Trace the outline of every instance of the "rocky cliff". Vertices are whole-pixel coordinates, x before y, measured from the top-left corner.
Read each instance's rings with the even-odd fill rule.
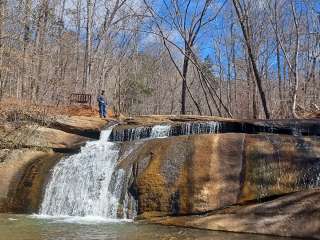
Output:
[[[134,181],[132,187],[134,189],[139,202],[139,214],[145,214],[159,212],[160,215],[176,215],[199,214],[237,204],[242,204],[249,201],[259,201],[288,193],[320,187],[320,137],[299,137],[268,134],[259,135],[249,134],[231,134],[216,134],[185,136],[151,140],[142,143],[124,159],[120,162],[119,167],[134,167]],[[135,142],[127,144],[124,148],[132,149]]]
[[[224,133],[202,134],[200,130],[196,135],[180,136],[159,139],[127,141],[122,146],[123,156],[120,160],[118,167],[126,170],[131,179],[128,191],[138,200],[138,219],[149,222],[206,229],[267,234],[287,236],[320,238],[320,207],[318,203],[320,196],[320,138],[318,132],[320,125],[318,120],[296,122],[293,126],[291,122],[272,121],[249,122],[254,126],[259,126],[260,131],[249,131],[245,133],[233,132],[234,128],[226,128]],[[133,130],[127,131],[128,126],[124,125],[114,128],[114,138],[128,136],[126,140],[139,139]],[[147,125],[143,125],[143,131],[138,123],[141,139],[150,138],[150,131]],[[181,122],[172,124],[178,127]],[[277,129],[274,134],[270,129]],[[134,124],[129,127],[135,129]],[[129,134],[136,136],[130,138]],[[204,127],[203,131],[208,132]]]

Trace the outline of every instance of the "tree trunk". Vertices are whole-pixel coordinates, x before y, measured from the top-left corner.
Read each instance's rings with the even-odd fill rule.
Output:
[[[91,60],[92,42],[92,29],[93,5],[92,0],[87,0],[87,16],[86,35],[86,47],[85,51],[84,70],[84,74],[83,78],[82,91],[85,92],[87,91],[87,86],[91,81],[91,64],[92,58]]]
[[[264,91],[262,85],[262,80],[257,67],[256,58],[253,51],[251,44],[251,40],[249,39],[249,35],[243,19],[249,17],[242,14],[241,15],[241,10],[237,4],[241,4],[237,0],[233,0],[233,4],[235,8],[240,25],[244,36],[245,42],[250,60],[252,65],[253,71],[261,100],[266,119],[270,119],[270,114],[267,105],[267,103]]]
[[[5,0],[0,0],[0,100],[2,99],[4,92],[4,86],[3,67],[3,62],[4,46],[4,40],[3,42],[4,30],[5,12],[5,7],[6,3]]]
[[[21,97],[22,98],[26,97],[25,96],[25,92],[29,90],[28,84],[30,84],[31,78],[27,76],[27,67],[28,61],[27,57],[28,53],[29,45],[31,37],[31,12],[32,4],[31,0],[24,0],[23,5],[24,3],[24,9],[23,26],[24,30],[23,37],[23,60],[21,73],[20,78],[20,82],[17,83],[17,98]]]
[[[189,61],[189,59],[191,55],[191,51],[187,42],[185,42],[185,52],[183,64],[182,73],[183,78],[182,79],[182,84],[181,101],[181,113],[182,115],[186,114],[186,100],[187,82],[187,76]]]
[[[41,8],[39,12],[38,19],[36,38],[36,57],[37,55],[36,73],[35,71],[36,76],[32,79],[31,88],[31,98],[33,102],[37,101],[38,99],[40,88],[40,83],[42,83],[42,72],[43,58],[45,39],[47,24],[49,12],[49,0],[44,0],[41,4]]]
[[[291,5],[294,22],[295,28],[295,46],[293,60],[293,66],[291,70],[293,71],[294,81],[292,93],[292,109],[291,107],[292,114],[294,118],[298,118],[298,115],[296,111],[297,101],[297,95],[299,84],[298,62],[299,44],[300,44],[299,37],[299,26],[296,14],[296,10],[295,9],[294,4],[291,0]]]
[[[76,41],[77,39],[76,48],[76,73],[74,85],[75,85],[75,89],[78,90],[79,76],[79,72],[80,54],[80,50],[81,44],[80,40],[81,28],[81,9],[82,3],[81,5],[81,0],[77,0],[76,11],[76,24],[77,34]]]

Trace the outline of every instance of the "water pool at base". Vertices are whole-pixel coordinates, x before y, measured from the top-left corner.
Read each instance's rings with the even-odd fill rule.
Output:
[[[54,218],[25,215],[16,215],[0,214],[0,240],[110,240],[166,240],[191,240],[195,239],[204,240],[279,240],[287,240],[291,238],[274,237],[255,235],[228,233],[172,227],[157,225],[136,223],[104,219],[105,218],[87,217],[83,218],[79,217]]]

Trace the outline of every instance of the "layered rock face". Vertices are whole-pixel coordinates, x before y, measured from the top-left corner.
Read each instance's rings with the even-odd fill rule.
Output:
[[[254,200],[261,200],[274,196],[312,188],[320,186],[320,137],[298,137],[267,134],[266,135],[230,134],[217,134],[211,135],[184,136],[147,141],[126,158],[134,165],[135,179],[132,189],[136,189],[137,197],[139,201],[139,213],[158,212],[162,214],[178,215],[203,213],[228,206]],[[124,160],[119,164],[124,166],[126,161]]]
[[[285,195],[281,197],[271,201],[243,206],[235,206],[220,210],[214,211],[204,215],[173,217],[152,218],[149,222],[162,224],[213,230],[239,232],[254,233],[292,237],[300,237],[304,239],[320,239],[320,208],[319,204],[320,198],[320,189],[308,190]]]
[[[156,139],[147,141],[126,143],[123,147],[123,152],[131,151],[119,162],[119,167],[129,170],[133,173],[131,186],[129,190],[138,200],[138,219],[146,219],[150,222],[208,229],[280,235],[285,236],[313,237],[320,238],[320,207],[318,202],[320,195],[319,189],[320,185],[320,138],[316,136],[307,137],[271,134],[240,134],[228,133],[172,137],[164,139]],[[304,231],[297,230],[299,225]]]

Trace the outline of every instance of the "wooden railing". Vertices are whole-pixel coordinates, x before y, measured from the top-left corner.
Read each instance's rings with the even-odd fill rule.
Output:
[[[86,104],[91,106],[92,102],[92,95],[90,94],[84,94],[76,93],[72,93],[70,96],[70,103],[73,103]]]

